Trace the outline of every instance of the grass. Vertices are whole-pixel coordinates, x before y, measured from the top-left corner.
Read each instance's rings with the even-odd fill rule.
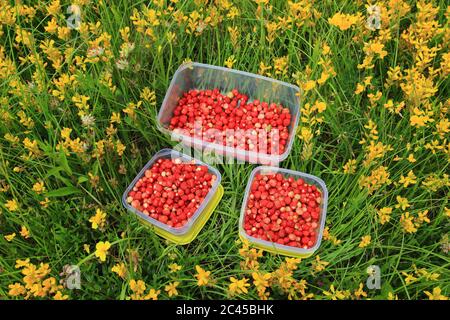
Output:
[[[313,8],[318,11],[301,26],[278,27],[274,41],[270,43],[264,20],[273,21],[285,15],[287,5],[274,0],[272,9],[265,9],[257,16],[257,4],[252,1],[235,2],[240,14],[233,19],[227,17],[228,9],[219,9],[219,15],[223,20],[197,34],[187,34],[188,22],[181,23],[156,5],[141,1],[117,0],[82,6],[82,22],[101,23],[83,36],[74,29],[65,40],[43,29],[51,18],[45,9],[49,2],[22,1],[37,8],[35,17],[16,14],[16,25],[3,22],[0,44],[0,105],[2,121],[0,125],[0,248],[0,297],[8,299],[9,284],[22,281],[23,275],[15,267],[15,260],[29,258],[33,263],[48,262],[56,279],[66,263],[80,265],[82,283],[80,290],[63,290],[72,299],[124,299],[131,294],[129,279],[142,279],[149,287],[161,290],[160,299],[169,298],[163,287],[174,281],[180,282],[178,299],[226,299],[230,277],[251,278],[251,271],[241,269],[238,236],[238,222],[243,194],[250,173],[255,164],[225,164],[215,166],[220,170],[225,193],[219,205],[196,239],[190,245],[178,246],[167,242],[139,223],[135,217],[124,210],[121,204],[122,193],[140,169],[158,150],[176,144],[156,128],[156,115],[174,72],[185,59],[222,66],[231,55],[235,58],[234,69],[257,73],[261,62],[271,67],[272,77],[295,84],[297,72],[300,86],[308,79],[319,79],[321,72],[322,45],[325,41],[331,49],[330,59],[336,75],[304,95],[302,104],[324,101],[327,107],[323,114],[301,121],[299,128],[311,126],[314,136],[308,143],[299,134],[287,159],[281,163],[282,167],[317,175],[326,182],[330,197],[326,224],[331,235],[342,241],[337,245],[325,239],[315,256],[301,260],[292,278],[307,280],[309,293],[318,299],[327,299],[326,293],[332,284],[338,290],[354,290],[367,279],[366,267],[377,264],[381,270],[381,290],[365,290],[369,298],[387,298],[390,292],[402,299],[423,299],[438,286],[446,297],[450,292],[449,255],[442,250],[442,241],[449,231],[448,204],[450,185],[444,174],[449,173],[448,128],[440,137],[435,126],[442,119],[448,119],[449,95],[449,77],[444,75],[435,79],[436,93],[426,99],[431,106],[433,122],[424,127],[411,126],[412,108],[407,96],[399,86],[385,87],[389,67],[401,66],[403,71],[414,66],[413,51],[407,48],[400,35],[417,19],[416,3],[411,1],[412,12],[401,17],[398,28],[391,28],[392,39],[385,43],[387,57],[375,60],[373,69],[361,70],[356,67],[364,60],[363,43],[352,38],[359,35],[366,42],[375,37],[355,26],[343,32],[327,21],[337,12],[366,15],[365,7],[350,1],[315,1]],[[369,166],[362,165],[368,153],[359,141],[368,135],[367,123],[370,118],[377,125],[379,141],[393,148]],[[423,223],[415,233],[405,233],[399,219],[404,212],[396,207],[398,196],[407,198],[411,206],[407,210],[415,217],[419,211],[428,210],[429,223]],[[140,13],[144,4],[160,12],[159,25],[151,28],[154,38],[140,34],[130,18],[136,8]],[[104,32],[111,36],[110,45],[101,43],[108,51],[106,61],[85,64],[85,69],[74,61],[76,56],[85,57],[92,42]],[[388,169],[392,184],[379,186],[372,194],[360,186],[360,180],[382,164]],[[72,128],[71,139],[79,138],[88,145],[87,151],[64,153],[59,146],[62,128]],[[54,39],[57,50],[71,49],[58,72],[40,45],[45,39]],[[76,93],[90,97],[88,113],[96,118],[91,129],[83,126],[72,98]],[[119,30],[128,26],[135,48],[127,57],[128,67],[123,71],[116,66],[124,42]],[[92,157],[96,141],[110,138],[115,145],[119,139],[127,148],[120,157],[114,146],[99,159]],[[373,76],[371,92],[382,91],[381,99],[372,106],[366,94],[354,95],[356,85],[369,75]],[[200,1],[181,1],[174,6],[187,16],[196,9],[205,17],[213,17],[211,4],[201,9]],[[55,82],[62,74],[76,74],[77,84],[67,84],[65,96],[60,100],[54,96]],[[266,253],[259,259],[261,271],[269,272],[276,270],[284,260],[283,256]],[[198,287],[194,277],[196,264],[210,271],[215,281],[212,286]],[[92,230],[89,219],[98,207],[107,212],[107,225],[104,231]],[[98,241],[110,241],[112,245],[105,263],[100,263],[93,253]],[[435,1],[436,19],[448,31],[445,1]],[[400,114],[392,114],[383,106],[390,99],[408,104]],[[114,125],[118,132],[108,136],[106,131],[113,111],[121,114],[121,123]],[[376,210],[383,207],[393,207],[390,222],[380,224]],[[31,156],[22,142],[27,137],[38,142],[40,154]],[[405,188],[397,182],[412,169],[418,182]],[[18,26],[31,33],[32,45],[17,42]],[[121,262],[126,265],[128,275],[123,280],[111,271],[112,266]],[[275,75],[275,58],[288,56],[288,65]],[[63,0],[57,19],[59,26],[65,26],[65,11],[69,3]],[[448,44],[427,64],[439,68]],[[312,272],[316,256],[329,263],[323,271]],[[422,183],[433,174],[443,183],[434,189]],[[142,99],[140,95],[145,86],[156,93],[156,101]],[[343,167],[351,158],[356,160],[356,172],[344,174]],[[122,111],[131,103],[141,102],[133,117]],[[38,195],[31,187],[38,181],[44,182],[46,192]],[[418,274],[413,267],[425,269],[427,274],[439,273],[437,280]],[[253,284],[247,293],[236,298],[259,298]],[[278,287],[270,290],[272,298],[288,298]],[[371,235],[371,243],[365,248],[357,247],[364,235]],[[429,41],[428,45],[445,44],[444,33]],[[444,147],[434,152],[425,146],[434,140]],[[101,80],[110,71],[114,92]],[[5,204],[15,198],[20,208],[12,212]],[[30,239],[25,239],[18,234],[22,225],[30,231]],[[175,261],[183,268],[172,274],[167,266]],[[44,67],[29,59],[37,54],[48,64]],[[234,44],[228,27],[236,27],[239,34]],[[415,275],[418,279],[408,285],[405,273]],[[19,137],[19,142],[7,141],[6,134]],[[168,30],[177,36],[175,41],[167,41]],[[47,208],[39,205],[47,196],[50,202]],[[413,163],[405,160],[412,152],[417,161]],[[15,67],[11,72],[4,61],[11,61]],[[30,121],[20,120],[20,109]],[[17,233],[11,242],[3,236]],[[40,82],[32,75],[35,71],[42,77]],[[90,254],[83,249],[84,243],[90,246]],[[320,115],[324,122],[312,124]]]

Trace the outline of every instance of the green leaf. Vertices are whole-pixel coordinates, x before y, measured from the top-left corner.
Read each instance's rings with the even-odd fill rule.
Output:
[[[78,184],[84,183],[85,182],[89,180],[86,176],[80,176],[78,179]]]
[[[82,192],[78,189],[74,187],[65,187],[50,191],[45,195],[48,197],[61,197],[79,193],[81,193]]]
[[[67,174],[72,175],[72,171],[68,163],[68,161],[65,153],[61,148],[59,156],[59,162],[61,166],[65,171]]]

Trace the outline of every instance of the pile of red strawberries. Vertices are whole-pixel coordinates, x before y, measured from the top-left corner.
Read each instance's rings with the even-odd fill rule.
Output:
[[[313,247],[316,242],[320,216],[320,204],[322,200],[322,195],[316,186],[307,184],[303,179],[296,180],[292,177],[285,178],[281,173],[264,175],[260,174],[256,174],[251,186],[250,192],[245,211],[243,227],[247,234],[256,238],[289,246],[303,248],[307,249]]]
[[[134,208],[155,219],[172,227],[178,228],[184,226],[196,211],[210,190],[216,178],[216,176],[208,171],[208,167],[203,165],[198,165],[193,162],[189,163],[182,162],[182,159],[158,159],[145,173],[137,182],[133,188],[128,194],[127,201]]]
[[[200,136],[205,141],[223,144],[234,148],[270,154],[280,154],[284,152],[289,135],[288,127],[291,122],[291,116],[289,108],[285,108],[281,104],[262,102],[255,100],[248,103],[248,97],[235,89],[224,96],[217,88],[212,90],[192,90],[185,92],[175,108],[168,129],[192,136]],[[195,122],[201,123],[201,132],[195,132]],[[223,133],[220,139],[209,129]]]

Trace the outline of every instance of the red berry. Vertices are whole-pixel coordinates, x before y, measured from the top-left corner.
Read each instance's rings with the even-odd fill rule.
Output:
[[[158,159],[144,174],[137,182],[130,193],[128,194],[127,201],[132,207],[169,226],[178,227],[184,226],[203,201],[212,186],[214,180],[207,167],[189,163],[184,163],[179,160],[165,159]],[[187,205],[185,201],[190,201]]]
[[[319,191],[315,186],[305,184],[301,178],[296,181],[293,177],[286,178],[281,174],[270,174],[266,175],[256,174],[250,192],[244,217],[244,229],[248,234],[264,240],[295,247],[310,248],[315,245],[316,237],[316,232],[319,225],[320,211],[318,204],[321,200],[321,195]]]

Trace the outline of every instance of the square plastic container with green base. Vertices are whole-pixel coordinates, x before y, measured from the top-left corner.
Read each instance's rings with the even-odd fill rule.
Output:
[[[223,195],[223,188],[221,184],[221,175],[219,171],[213,167],[187,155],[171,149],[162,149],[154,155],[150,161],[145,165],[125,191],[122,197],[122,202],[124,207],[135,214],[146,225],[152,228],[157,234],[166,239],[180,245],[188,244],[196,237],[205,224],[220,201]],[[157,160],[163,158],[181,159],[184,163],[194,160],[197,165],[202,165],[207,166],[210,173],[216,176],[214,183],[200,206],[197,210],[184,226],[177,228],[172,227],[157,220],[132,207],[126,200],[129,193],[140,178],[144,175],[146,170],[152,166]]]
[[[242,240],[246,240],[255,247],[273,253],[289,256],[303,258],[311,256],[320,246],[326,219],[328,196],[328,191],[324,181],[317,177],[309,174],[277,167],[259,166],[252,171],[245,191],[243,202],[241,209],[239,224],[239,235]],[[280,244],[256,238],[247,234],[243,228],[244,218],[251,186],[255,177],[258,173],[262,175],[280,173],[287,177],[292,177],[297,180],[297,179],[302,178],[306,183],[315,185],[318,188],[322,195],[321,209],[316,241],[313,247],[308,249],[294,247]]]
[[[260,75],[227,68],[193,62],[189,62],[180,66],[173,77],[158,114],[158,126],[161,131],[172,136],[174,140],[180,141],[186,145],[201,150],[213,151],[219,155],[238,159],[246,162],[275,165],[287,158],[294,140],[300,112],[300,90],[297,86]],[[193,137],[169,130],[169,124],[179,100],[186,91],[193,89],[213,89],[217,88],[223,93],[229,92],[233,89],[237,89],[248,96],[250,101],[257,99],[271,103],[281,104],[285,107],[289,108],[292,116],[290,125],[288,126],[289,132],[285,150],[282,154],[276,154],[262,153],[240,149],[230,146],[224,146],[223,144],[207,142],[199,137]]]

